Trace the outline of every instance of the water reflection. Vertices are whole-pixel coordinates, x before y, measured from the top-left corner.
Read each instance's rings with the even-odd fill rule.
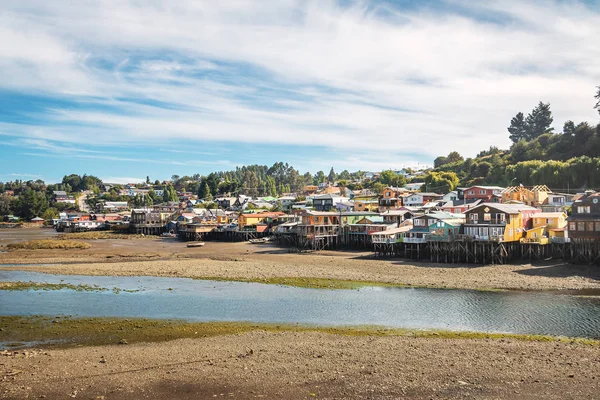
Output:
[[[337,290],[309,289],[250,283],[204,281],[180,278],[62,276],[20,271],[0,271],[0,280],[96,285],[107,288],[117,287],[123,290],[139,290],[134,293],[106,291],[102,292],[79,292],[71,290],[49,291],[0,291],[0,315],[55,315],[163,318],[179,318],[192,321],[243,321],[273,323],[293,323],[323,325],[377,325],[396,328],[463,330],[475,331],[557,335],[600,338],[600,299],[527,292],[482,292],[478,291],[379,287],[368,287],[357,290]]]

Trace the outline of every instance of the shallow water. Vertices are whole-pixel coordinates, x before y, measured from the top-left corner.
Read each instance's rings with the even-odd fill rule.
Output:
[[[0,271],[0,281],[24,281],[96,285],[111,289],[138,290],[134,293],[109,291],[95,292],[60,290],[0,291],[0,315],[60,315],[104,317],[137,317],[163,319],[177,318],[192,321],[244,321],[260,323],[295,323],[325,326],[342,325],[375,325],[393,328],[426,329],[534,334],[600,338],[600,299],[541,293],[513,292],[483,292],[479,291],[411,288],[367,287],[356,290],[309,289],[253,283],[202,281],[184,278],[124,277],[53,275],[23,271]]]

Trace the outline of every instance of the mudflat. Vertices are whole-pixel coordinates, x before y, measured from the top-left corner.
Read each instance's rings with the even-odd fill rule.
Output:
[[[209,242],[202,248],[187,248],[185,244],[171,238],[136,238],[85,240],[92,246],[88,249],[16,250],[0,253],[0,269],[21,269],[52,273],[92,275],[134,275],[252,280],[265,282],[277,278],[306,278],[358,281],[425,287],[479,289],[555,290],[600,289],[600,269],[595,267],[570,265],[562,262],[549,260],[542,264],[496,265],[438,264],[398,259],[377,259],[369,252],[324,251],[311,253],[297,253],[271,244],[257,245],[246,243]],[[13,237],[4,238],[3,245],[26,240],[39,239],[28,230],[23,238],[18,235],[25,230],[15,230]],[[42,232],[43,237],[48,238],[52,233]],[[5,264],[20,264],[11,267]]]
[[[534,342],[514,340],[452,339],[401,337],[348,336],[314,332],[276,332],[255,331],[239,334],[163,342],[48,350],[27,350],[0,357],[1,396],[8,399],[35,398],[133,399],[262,398],[306,399],[311,398],[409,398],[422,399],[439,398],[454,399],[477,398],[511,399],[520,398],[568,399],[597,398],[600,388],[600,348],[596,346],[551,342]]]

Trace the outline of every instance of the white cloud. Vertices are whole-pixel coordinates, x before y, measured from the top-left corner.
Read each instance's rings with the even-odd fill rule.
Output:
[[[31,126],[0,125],[23,136],[83,143],[126,144],[140,142],[160,143],[169,140],[252,142],[259,140],[273,144],[320,145],[348,153],[359,148],[366,156],[347,160],[360,168],[411,163],[421,153],[425,159],[456,149],[470,157],[490,145],[509,146],[506,126],[517,111],[529,112],[539,100],[551,102],[557,130],[566,119],[597,121],[597,114],[592,110],[594,86],[600,84],[600,42],[597,38],[600,13],[577,2],[502,1],[441,3],[440,7],[404,10],[360,0],[344,7],[335,1],[278,1],[265,4],[248,0],[220,2],[206,1],[157,2],[109,1],[99,8],[95,2],[37,1],[31,0],[7,5],[0,23],[1,87],[54,94],[70,93],[87,108],[68,109],[59,107],[49,110],[50,123]],[[400,160],[380,161],[385,153],[414,155]]]

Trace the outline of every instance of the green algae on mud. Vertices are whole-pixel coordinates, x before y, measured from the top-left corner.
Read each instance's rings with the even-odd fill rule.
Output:
[[[600,341],[592,339],[557,337],[542,335],[505,334],[495,333],[439,331],[398,329],[388,329],[375,326],[329,327],[289,324],[258,324],[242,322],[188,322],[180,320],[169,320],[110,318],[85,318],[30,316],[0,316],[0,342],[14,342],[25,343],[46,342],[45,347],[65,347],[87,345],[101,345],[148,342],[159,342],[185,338],[199,338],[224,335],[241,334],[257,330],[275,333],[282,332],[318,332],[336,335],[355,336],[371,336],[378,337],[385,336],[414,337],[436,339],[504,340],[509,339],[525,341],[560,342],[596,346],[600,346]]]
[[[0,291],[25,291],[32,290],[36,291],[43,290],[47,291],[52,290],[72,290],[82,292],[95,292],[112,291],[116,294],[123,292],[127,292],[131,293],[140,291],[138,290],[128,290],[115,287],[111,289],[97,286],[96,285],[80,284],[77,285],[65,283],[55,283],[29,282],[15,281],[17,282],[0,282]]]
[[[364,287],[410,287],[416,287],[418,286],[395,283],[372,281],[345,280],[325,278],[303,277],[265,277],[257,278],[231,277],[211,276],[209,277],[192,277],[196,280],[206,280],[224,282],[240,282],[253,283],[272,284],[276,285],[318,289],[358,289]]]

